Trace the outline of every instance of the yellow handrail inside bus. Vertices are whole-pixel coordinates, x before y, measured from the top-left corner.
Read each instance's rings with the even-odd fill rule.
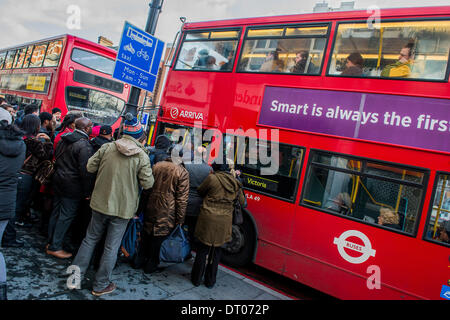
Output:
[[[383,45],[383,37],[384,29],[382,26],[380,29],[380,43],[378,55],[377,68],[377,70],[380,66],[381,62],[382,51]]]
[[[289,173],[289,177],[292,177],[292,172],[294,164],[294,163],[296,160],[294,157],[291,161],[291,164]]]
[[[401,194],[403,189],[403,185],[400,185],[396,204],[395,212],[398,212],[399,204],[400,206]],[[403,181],[404,179],[406,174],[406,170],[403,170],[402,179]]]
[[[304,203],[305,202],[311,203],[316,205],[321,206],[321,202],[320,201],[318,202],[306,199],[303,199]]]
[[[448,179],[448,176],[445,175],[443,181],[442,180],[441,194],[437,210],[435,221],[433,229],[433,239],[436,235],[437,229],[439,217],[440,217],[441,208],[443,200],[445,187]]]

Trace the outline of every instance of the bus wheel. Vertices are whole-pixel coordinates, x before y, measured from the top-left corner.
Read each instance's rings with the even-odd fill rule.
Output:
[[[226,264],[232,267],[242,267],[246,265],[251,262],[255,248],[256,244],[256,232],[248,216],[244,215],[244,222],[240,225],[232,225],[232,237],[231,241],[227,243],[222,246],[223,251],[221,261]]]

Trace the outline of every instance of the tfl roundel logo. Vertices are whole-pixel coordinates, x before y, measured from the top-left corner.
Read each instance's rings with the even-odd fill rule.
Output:
[[[177,107],[172,107],[170,113],[172,118],[174,119],[178,118],[179,114],[179,111]]]
[[[338,250],[341,256],[347,261],[354,264],[359,264],[363,263],[368,260],[371,256],[375,258],[376,250],[372,249],[371,243],[368,237],[364,234],[358,231],[354,230],[349,230],[341,234],[339,238],[334,238],[334,244],[337,245]],[[363,245],[361,245],[347,241],[348,237],[354,237],[358,238],[362,241]],[[349,250],[354,251],[362,254],[355,256],[349,255],[345,250]]]

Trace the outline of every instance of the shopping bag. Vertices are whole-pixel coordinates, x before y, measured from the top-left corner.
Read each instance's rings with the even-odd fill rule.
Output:
[[[190,245],[184,230],[179,224],[176,227],[169,236],[169,237],[164,240],[161,246],[160,253],[160,260],[166,262],[176,263],[183,262],[190,252],[191,250]]]

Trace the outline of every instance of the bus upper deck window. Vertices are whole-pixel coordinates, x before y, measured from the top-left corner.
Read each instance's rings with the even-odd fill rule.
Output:
[[[0,55],[0,69],[3,69],[5,63],[6,57],[7,52],[5,51],[6,52],[1,52]]]
[[[328,73],[330,75],[358,77],[377,77],[401,79],[446,80],[450,43],[450,21],[405,21],[403,22],[381,22],[378,28],[374,28],[365,23],[343,23],[339,24]]]
[[[212,31],[199,31],[186,33],[175,67],[176,70],[191,70],[214,71],[232,71],[233,64],[239,36],[239,29],[230,29],[232,30]]]
[[[238,69],[241,72],[272,73],[303,74],[316,75],[320,74],[328,33],[328,25],[317,26],[292,26],[280,28],[265,28],[257,27],[249,29],[245,39]]]

